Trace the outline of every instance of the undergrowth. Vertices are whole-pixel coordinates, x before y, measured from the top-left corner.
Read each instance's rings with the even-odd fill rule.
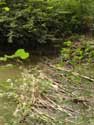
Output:
[[[94,90],[94,75],[93,77],[94,72],[93,68],[94,66],[93,61],[88,61],[87,63],[83,63],[81,59],[79,63],[75,61],[72,65],[74,64],[74,68],[72,69],[53,63],[48,58],[44,60],[42,61],[44,62],[39,63],[35,66],[36,65],[29,66],[26,68],[24,67],[19,79],[14,80],[10,79],[8,79],[5,83],[1,85],[0,98],[7,98],[8,101],[11,100],[15,103],[16,108],[13,110],[12,115],[11,122],[6,121],[8,125],[61,125],[77,125],[75,124],[82,125],[93,125],[94,121]],[[76,55],[78,51],[78,53],[83,54],[81,55],[85,60],[85,55],[87,60],[89,59],[89,58],[93,60],[93,58],[89,52],[92,52],[93,50],[91,46],[87,46],[88,44],[87,45],[83,43],[82,45],[80,42],[79,46],[74,46],[76,48],[73,48],[73,42],[69,41],[64,43],[65,47],[65,50],[68,49],[73,52],[71,53],[67,53],[70,55],[67,61],[71,61],[71,59],[76,57],[74,56],[70,59],[71,54]],[[63,60],[65,64],[67,63],[66,60]],[[65,54],[63,50],[62,55],[63,56]],[[93,47],[92,41],[90,43]],[[84,52],[87,50],[88,53]],[[79,57],[79,54],[77,56]],[[91,67],[90,69],[88,68]]]

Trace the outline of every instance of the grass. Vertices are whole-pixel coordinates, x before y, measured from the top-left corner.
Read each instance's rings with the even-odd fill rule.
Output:
[[[8,125],[12,124],[13,125],[32,125],[34,124],[39,125],[43,124],[44,125],[63,125],[61,124],[68,125],[90,125],[88,124],[93,125],[94,117],[94,100],[93,102],[94,96],[94,82],[92,81],[93,77],[93,73],[91,77],[90,76],[86,77],[87,76],[86,72],[88,71],[85,65],[80,65],[78,69],[77,70],[77,66],[74,70],[66,70],[65,68],[59,67],[56,66],[49,63],[48,65],[43,63],[39,63],[36,67],[30,66],[23,71],[20,79],[12,81],[14,82],[12,87],[9,85],[7,90],[4,89],[2,99],[3,99],[2,103],[6,103],[6,107],[9,106],[9,110],[5,109],[1,109],[4,111],[4,116],[3,116],[6,121]],[[92,72],[93,72],[92,69],[90,64],[87,64],[88,68],[91,68],[88,73],[88,74]],[[79,75],[77,73],[81,73],[79,72],[83,73]],[[1,90],[3,90],[2,87]],[[82,69],[83,66],[83,71]],[[74,74],[73,73],[77,72]],[[85,77],[80,77],[83,76]]]
[[[48,58],[44,60],[32,65],[31,64],[27,66],[22,66],[22,70],[21,74],[18,75],[21,76],[17,79],[13,79],[10,76],[10,80],[6,80],[6,81],[1,83],[0,88],[0,119],[2,122],[2,124],[9,125],[93,125],[94,121],[94,74],[94,64],[93,62],[76,64],[73,68],[63,67],[59,65],[56,65],[55,60],[49,59]]]

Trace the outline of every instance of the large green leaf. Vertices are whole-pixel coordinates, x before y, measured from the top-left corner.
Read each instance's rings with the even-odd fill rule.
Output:
[[[26,53],[24,49],[18,49],[15,53],[15,57],[20,57],[22,59],[27,59],[29,57],[29,53],[27,51]]]

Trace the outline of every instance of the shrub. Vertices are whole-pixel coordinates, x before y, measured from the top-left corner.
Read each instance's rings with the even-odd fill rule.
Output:
[[[11,1],[7,0],[1,0],[0,3],[0,8],[1,6],[0,13],[0,43],[3,44],[12,43],[16,45],[16,46],[19,45],[35,45],[38,43],[47,43],[48,41],[51,42],[57,42],[59,41],[67,35],[71,35],[73,33],[79,33],[83,31],[88,30],[91,28],[93,21],[93,8],[92,4],[93,0],[86,0],[88,1],[82,0],[71,0],[71,3],[70,0],[24,0],[14,1],[16,0]]]
[[[75,64],[83,62],[91,62],[89,63],[93,62],[94,56],[94,50],[92,49],[94,49],[93,45],[90,44],[90,41],[84,41],[83,43],[83,40],[80,44],[80,42],[74,44],[74,43],[70,41],[66,41],[66,43],[65,41],[63,45],[65,46],[61,49],[61,65],[68,64],[74,65]]]

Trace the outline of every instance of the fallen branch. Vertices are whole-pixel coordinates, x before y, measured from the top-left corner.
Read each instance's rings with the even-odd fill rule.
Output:
[[[64,68],[53,66],[55,65],[51,65],[49,66],[58,70],[65,71],[72,74],[72,75],[81,77],[88,80],[92,82],[94,82],[94,79],[84,75],[82,75],[76,72],[72,72],[71,70],[68,70]]]

